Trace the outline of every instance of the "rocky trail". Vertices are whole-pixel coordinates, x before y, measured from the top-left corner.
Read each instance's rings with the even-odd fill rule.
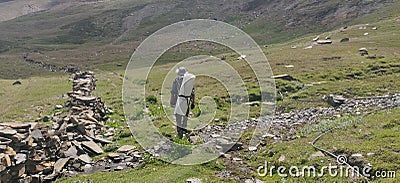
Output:
[[[216,134],[233,133],[245,129],[255,128],[257,125],[263,129],[269,129],[261,138],[271,138],[277,141],[292,140],[298,138],[296,134],[298,132],[299,128],[305,125],[315,124],[323,120],[331,120],[348,115],[353,115],[357,116],[370,114],[376,111],[396,108],[400,107],[400,94],[394,94],[390,95],[362,98],[343,98],[345,97],[331,95],[325,98],[325,101],[332,106],[330,107],[315,107],[292,111],[288,113],[280,113],[273,116],[268,116],[257,119],[248,120],[232,123],[225,126],[213,125],[200,130],[199,136],[205,141],[209,141],[218,138],[223,138]]]

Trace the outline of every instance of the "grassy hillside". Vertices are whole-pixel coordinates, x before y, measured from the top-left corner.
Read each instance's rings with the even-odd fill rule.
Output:
[[[65,102],[64,94],[72,88],[66,73],[54,73],[42,68],[28,64],[22,60],[22,53],[30,52],[30,58],[52,64],[61,65],[71,64],[80,68],[93,70],[99,80],[95,94],[102,97],[110,108],[115,111],[107,125],[125,129],[118,134],[117,145],[133,144],[139,146],[126,127],[122,106],[121,89],[125,67],[134,49],[142,39],[161,27],[175,21],[193,18],[214,18],[232,23],[250,33],[258,42],[269,45],[263,49],[275,74],[291,74],[297,81],[277,81],[278,101],[278,109],[284,111],[313,106],[327,106],[321,99],[324,94],[339,94],[348,97],[359,97],[399,93],[400,59],[400,15],[397,10],[400,6],[400,2],[396,1],[392,6],[382,8],[379,1],[351,1],[336,7],[340,1],[329,1],[318,3],[307,3],[310,1],[294,1],[291,6],[283,6],[288,1],[244,1],[240,0],[218,2],[173,0],[175,1],[117,1],[79,6],[73,3],[65,7],[64,1],[58,1],[54,8],[35,14],[0,23],[0,121],[33,121],[41,117],[54,113],[54,106]],[[205,182],[236,182],[231,179],[217,177],[221,171],[231,171],[233,177],[249,178],[253,176],[268,182],[354,182],[352,179],[327,177],[309,178],[280,178],[276,174],[272,177],[260,177],[255,174],[243,174],[243,164],[255,170],[267,160],[275,165],[314,165],[323,166],[336,161],[326,156],[309,160],[310,155],[316,152],[309,144],[320,132],[313,132],[291,141],[272,144],[267,144],[256,152],[240,151],[231,155],[244,159],[243,163],[233,162],[225,158],[220,158],[204,165],[190,166],[177,166],[158,161],[147,155],[145,165],[136,169],[118,172],[81,175],[74,178],[63,178],[58,182],[184,182],[187,178],[196,177],[200,178]],[[366,159],[377,169],[399,170],[399,109],[389,111],[381,111],[364,117],[357,123],[332,131],[318,141],[318,145],[333,151],[352,153],[376,153]],[[189,44],[180,45],[164,54],[150,76],[149,94],[160,98],[159,92],[160,78],[172,68],[177,61],[199,54],[209,54],[218,58],[222,57],[248,79],[246,85],[255,97],[259,96],[254,76],[248,73],[248,67],[226,48],[203,43],[196,43],[197,47]],[[216,81],[200,77],[196,85],[199,98],[210,94],[218,101],[219,109],[217,116],[222,122],[226,121],[225,114],[229,107],[225,92]],[[160,115],[154,122],[164,135],[172,137],[176,134],[173,126]],[[334,43],[330,45],[315,45],[311,40],[318,34],[322,39],[329,35]],[[366,47],[372,57],[360,56],[358,49]],[[400,182],[396,179],[373,179],[373,182]],[[12,83],[18,79],[22,84],[13,87]],[[150,108],[157,112],[160,102]],[[283,163],[277,160],[284,154],[286,159]],[[346,9],[354,14],[340,15]],[[345,31],[339,29],[344,25],[349,25]],[[350,38],[349,42],[339,42],[344,38]],[[308,128],[318,128],[319,123]],[[352,115],[343,119],[355,119]],[[343,19],[332,18],[334,14]],[[341,123],[339,119],[331,123]],[[258,16],[256,12],[265,12]],[[304,49],[312,45],[312,49]]]

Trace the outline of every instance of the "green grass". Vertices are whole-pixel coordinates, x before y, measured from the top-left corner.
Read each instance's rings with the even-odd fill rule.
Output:
[[[229,180],[217,179],[214,175],[219,169],[215,162],[209,163],[205,165],[190,166],[186,166],[170,165],[162,162],[158,162],[153,164],[147,165],[138,169],[117,172],[111,173],[114,175],[110,177],[110,173],[98,173],[90,175],[82,175],[78,177],[70,179],[62,179],[56,182],[115,182],[115,181],[128,183],[133,182],[158,182],[162,183],[173,182],[185,182],[188,178],[192,178],[194,177],[202,179],[203,182],[233,182]]]
[[[378,170],[395,171],[399,172],[399,166],[400,160],[398,154],[400,149],[399,130],[400,124],[398,120],[400,116],[400,109],[381,112],[363,117],[361,120],[355,119],[359,122],[350,122],[356,120],[348,117],[340,119],[336,122],[331,122],[338,125],[342,128],[333,128],[332,132],[328,133],[319,140],[316,145],[325,149],[331,152],[336,152],[336,155],[342,155],[337,153],[343,151],[348,157],[352,154],[359,153],[363,154],[364,159],[372,164],[372,173]],[[318,158],[310,160],[309,157],[316,152],[309,143],[321,133],[318,129],[298,139],[289,142],[277,143],[269,145],[260,150],[256,157],[251,160],[254,170],[259,166],[264,165],[264,160],[270,163],[270,167],[274,165],[278,167],[282,165],[287,167],[294,166],[302,167],[307,166],[314,166],[319,167],[331,165],[337,165],[336,159],[328,156]],[[268,182],[276,181],[299,182],[321,181],[322,182],[352,182],[350,178],[335,178],[328,176],[314,178],[304,177],[297,178],[293,177],[283,178],[279,177],[275,170],[273,176],[259,177]],[[397,178],[379,179],[373,179],[373,182],[397,182],[400,180],[397,175]],[[322,122],[311,127],[305,127],[308,129],[312,128],[321,129],[320,125],[327,126]],[[287,159],[283,162],[279,162],[278,159],[281,155],[285,155]],[[376,154],[371,156],[365,155],[372,152]]]
[[[55,75],[44,77],[35,77],[27,79],[21,79],[22,85],[12,86],[13,80],[0,80],[0,105],[1,110],[0,115],[0,121],[23,121],[32,122],[39,118],[43,117],[45,115],[50,115],[54,109],[54,106],[58,104],[63,104],[67,99],[63,97],[71,88],[71,83],[68,82],[68,77],[64,75],[54,74]]]

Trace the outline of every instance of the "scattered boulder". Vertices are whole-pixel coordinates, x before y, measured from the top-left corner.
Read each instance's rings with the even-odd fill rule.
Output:
[[[339,41],[342,43],[351,41],[350,40],[350,38],[344,38]]]
[[[22,82],[20,81],[16,81],[12,84],[13,86],[18,85],[22,85]]]
[[[298,80],[288,74],[284,74],[280,75],[272,76],[272,79],[280,79],[290,81],[294,81]]]
[[[268,133],[265,134],[261,137],[264,138],[275,138],[276,136],[272,134]]]
[[[359,51],[360,55],[363,56],[370,54],[368,53],[368,49],[366,48],[360,48]]]
[[[251,178],[253,179],[247,179],[246,178],[245,183],[264,183],[264,182],[256,178]]]
[[[320,157],[324,157],[325,156],[324,153],[320,152],[322,151],[317,151],[317,152],[311,155],[308,159],[309,160],[310,160]]]
[[[281,155],[278,160],[280,162],[282,162],[286,160],[286,156],[285,155]]]
[[[319,40],[318,39],[317,44],[331,44],[334,43],[330,40]]]
[[[236,59],[238,60],[242,60],[246,58],[248,56],[244,55],[241,55],[241,56]]]
[[[312,49],[313,48],[312,44],[311,46],[306,47],[303,49]]]
[[[248,149],[250,151],[257,151],[257,147],[253,146],[249,146]]]
[[[294,68],[294,65],[286,65],[283,67],[288,68]]]
[[[330,40],[331,39],[331,35],[327,36],[326,35],[325,40]]]
[[[324,57],[323,60],[326,61],[335,60],[339,60],[343,57],[339,56],[334,56],[330,57]]]
[[[363,157],[363,155],[359,153],[355,153],[357,154],[352,154],[351,157]]]
[[[241,161],[243,160],[240,158],[233,158],[232,160],[236,162]]]
[[[201,179],[197,178],[190,178],[185,181],[188,183],[202,183]]]
[[[64,107],[61,105],[57,105],[56,104],[55,109],[62,109]]]
[[[332,95],[332,94],[328,96],[324,96],[323,99],[324,100],[330,105],[334,107],[337,107],[343,104],[345,104],[343,103],[347,100],[342,96],[336,95]]]

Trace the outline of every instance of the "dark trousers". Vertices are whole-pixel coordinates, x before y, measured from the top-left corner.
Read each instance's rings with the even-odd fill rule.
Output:
[[[187,134],[187,129],[186,131],[187,125],[187,123],[188,117],[183,115],[175,114],[177,127],[178,136],[179,138],[183,138],[183,134]]]

